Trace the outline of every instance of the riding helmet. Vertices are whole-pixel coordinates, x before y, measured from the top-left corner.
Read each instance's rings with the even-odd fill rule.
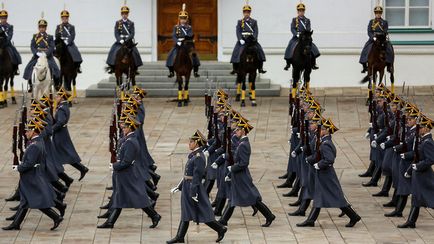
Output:
[[[186,5],[184,2],[182,5],[182,9],[179,13],[178,17],[181,18],[188,18],[189,16],[187,11],[186,10]]]
[[[0,17],[6,17],[7,19],[8,15],[8,12],[5,10],[1,10],[0,13]]]
[[[305,4],[301,3],[297,4],[297,8],[296,6],[297,10],[305,10]]]
[[[121,9],[121,14],[125,13],[129,13],[130,12],[129,7],[125,6],[124,5]]]
[[[376,12],[382,13],[383,12],[383,8],[380,6],[376,6],[374,9],[374,13],[378,13]]]
[[[251,6],[247,4],[243,6],[243,12],[246,11],[250,11],[251,12],[252,10]]]
[[[42,19],[38,21],[38,26],[45,26],[45,28],[48,24],[46,20]]]
[[[67,10],[63,10],[61,13],[61,17],[70,17],[70,15],[68,11]]]

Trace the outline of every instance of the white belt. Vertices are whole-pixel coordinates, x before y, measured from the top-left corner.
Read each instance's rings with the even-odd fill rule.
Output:
[[[65,128],[67,127],[67,126],[66,124],[61,127]]]
[[[249,35],[249,36],[254,34],[250,32],[242,32],[242,35]]]
[[[130,36],[128,35],[120,35],[121,38],[128,38]]]
[[[39,167],[41,165],[39,164],[35,164],[34,167],[35,168]]]

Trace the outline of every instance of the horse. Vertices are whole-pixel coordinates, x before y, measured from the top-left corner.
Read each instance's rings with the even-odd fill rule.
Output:
[[[256,45],[257,41],[252,34],[245,38],[245,43],[244,48],[240,56],[240,61],[238,70],[237,75],[237,92],[236,101],[240,101],[241,96],[241,107],[245,107],[246,80],[246,76],[249,75],[249,93],[252,106],[256,106],[256,100],[255,83],[257,75],[257,71],[259,67],[259,62],[258,51]]]
[[[72,91],[71,102],[77,96],[76,89],[76,80],[78,72],[78,67],[74,63],[71,55],[68,50],[67,46],[61,38],[60,32],[55,37],[55,45],[56,47],[54,55],[60,62],[60,80],[54,80],[54,86],[56,90],[63,86],[68,92]],[[71,86],[72,83],[72,88]]]
[[[188,106],[189,100],[189,93],[188,89],[191,73],[193,69],[193,64],[192,57],[196,55],[194,41],[194,35],[191,37],[186,36],[178,48],[174,63],[174,70],[176,74],[176,81],[178,84],[178,107]]]
[[[387,36],[385,33],[381,33],[377,32],[379,33],[374,33],[374,40],[370,51],[368,57],[368,74],[362,79],[360,83],[363,84],[369,82],[368,86],[375,94],[375,88],[377,80],[377,74],[379,79],[378,80],[379,84],[382,82],[385,71],[386,65],[387,67],[386,60],[386,53],[388,42]],[[394,79],[393,66],[391,69],[390,77],[391,85],[391,90],[394,94]]]
[[[39,100],[44,94],[48,94],[49,91],[52,84],[51,73],[51,71],[49,67],[48,60],[46,54],[42,52],[37,61],[37,62],[33,68],[32,75],[32,84],[33,90],[32,95],[32,99]]]
[[[0,63],[3,65],[0,65],[0,109],[6,107],[7,107],[7,98],[8,84],[10,81],[11,91],[11,96],[12,104],[16,104],[16,101],[14,91],[14,79],[16,68],[12,64],[10,55],[7,49],[7,37],[4,31],[0,28]]]
[[[137,71],[137,67],[135,66],[132,52],[134,47],[136,47],[138,43],[134,43],[132,39],[128,39],[130,40],[125,41],[120,48],[116,54],[115,70],[116,83],[116,87],[121,90],[121,97],[123,97],[124,92],[130,89],[130,83],[124,84],[123,81],[123,74],[125,74],[127,79],[131,81],[133,87],[136,86],[136,82],[135,78]],[[107,67],[106,70],[107,71],[111,68]]]

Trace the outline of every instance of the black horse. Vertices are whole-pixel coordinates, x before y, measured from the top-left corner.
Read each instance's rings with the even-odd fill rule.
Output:
[[[0,28],[0,64],[1,62],[0,69],[0,108],[7,107],[7,100],[8,84],[10,81],[11,89],[11,95],[12,103],[16,105],[16,100],[14,94],[13,85],[14,87],[14,76],[16,71],[16,67],[12,64],[10,55],[7,49],[7,45],[8,41],[5,32]]]
[[[246,80],[247,74],[249,77],[249,93],[252,104],[252,106],[256,106],[256,98],[255,83],[260,62],[259,60],[257,46],[256,47],[257,41],[252,34],[245,38],[245,45],[240,56],[240,61],[238,70],[237,75],[237,92],[236,101],[241,101],[241,106],[244,107],[245,105],[246,84]]]
[[[176,74],[176,81],[178,84],[178,107],[188,106],[189,100],[189,83],[191,75],[193,68],[193,62],[192,58],[197,55],[195,49],[194,40],[194,36],[190,37],[186,36],[178,48],[174,63],[174,70]]]
[[[73,61],[72,57],[68,50],[67,46],[61,38],[60,32],[55,37],[55,45],[56,47],[54,56],[59,59],[60,63],[60,71],[61,73],[60,80],[55,80],[54,83],[55,89],[58,90],[63,86],[67,91],[71,92],[73,90],[72,94],[72,98],[76,98],[76,80],[78,72],[78,68]],[[72,83],[72,88],[71,86]]]
[[[129,40],[125,41],[120,48],[116,54],[116,59],[114,71],[115,71],[116,83],[117,89],[121,88],[121,93],[123,97],[124,92],[130,90],[130,81],[133,86],[136,86],[136,82],[135,78],[137,73],[137,68],[134,63],[133,52],[134,47],[136,47],[138,43],[133,42],[130,38]],[[127,84],[123,84],[123,74],[125,74],[128,82]],[[111,68],[107,67],[106,70],[107,71]]]

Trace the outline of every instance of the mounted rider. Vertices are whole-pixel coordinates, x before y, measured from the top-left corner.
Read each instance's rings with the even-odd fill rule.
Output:
[[[107,61],[106,62],[109,66],[109,72],[110,74],[114,73],[114,68],[116,61],[116,55],[119,50],[123,44],[131,40],[134,40],[135,34],[135,29],[134,22],[129,19],[128,18],[130,10],[126,5],[121,8],[121,13],[122,19],[116,21],[114,29],[114,33],[116,41],[112,46],[108,55]],[[136,47],[132,47],[132,53],[134,61],[134,66],[139,67],[143,65],[143,63],[138,50]]]
[[[6,10],[2,9],[0,12],[0,32],[3,32],[5,35],[7,40],[6,49],[10,55],[12,64],[14,67],[15,73],[16,71],[15,75],[19,75],[19,72],[18,67],[22,62],[21,57],[14,45],[12,44],[13,32],[13,25],[9,24],[7,20],[8,18],[8,13]]]
[[[368,65],[367,67],[368,57],[371,49],[375,40],[375,35],[378,33],[383,34],[387,36],[388,34],[388,22],[382,18],[383,8],[380,6],[376,6],[374,9],[375,18],[370,20],[368,26],[367,31],[369,38],[364,47],[362,51],[361,56],[359,62],[363,67],[362,73],[368,72]],[[387,71],[390,73],[392,70],[392,65],[394,61],[394,52],[391,44],[388,40],[386,43],[386,57]]]
[[[45,19],[40,19],[38,22],[39,33],[33,35],[31,42],[31,50],[33,54],[32,58],[27,65],[24,72],[23,78],[29,81],[29,88],[28,92],[32,92],[32,81],[31,83],[33,68],[37,62],[38,58],[45,53],[52,76],[53,79],[60,79],[60,71],[54,59],[53,53],[55,48],[54,39],[52,35],[47,34],[46,30],[48,24]]]
[[[253,36],[256,41],[258,40],[258,25],[256,20],[250,17],[252,9],[250,5],[247,4],[243,6],[243,19],[239,20],[236,27],[237,40],[238,40],[234,48],[231,59],[231,63],[233,64],[233,70],[231,74],[237,73],[241,55],[244,49],[245,41],[248,36]],[[259,73],[267,73],[263,68],[263,64],[266,60],[265,54],[260,44],[256,42],[256,48],[258,53],[259,65],[258,69]]]
[[[178,49],[182,45],[182,41],[187,37],[193,38],[194,34],[193,31],[192,26],[188,24],[189,17],[188,13],[185,9],[185,4],[183,4],[183,7],[178,16],[178,25],[175,25],[173,29],[172,38],[175,44],[169,53],[167,59],[166,63],[166,67],[168,67],[170,74],[167,76],[170,78],[174,77],[174,64]],[[192,55],[192,59],[194,71],[194,75],[196,78],[200,76],[198,72],[200,64],[199,56],[195,55]]]
[[[65,44],[67,47],[67,49],[71,56],[77,68],[78,73],[81,73],[81,69],[80,66],[82,62],[83,61],[80,53],[77,47],[74,42],[76,34],[75,31],[75,26],[69,23],[69,21],[70,13],[66,10],[62,10],[60,16],[61,14],[61,19],[62,23],[56,27],[56,31],[55,33],[56,37],[59,35],[61,39]]]
[[[298,16],[292,19],[291,26],[291,32],[293,36],[289,43],[285,52],[286,67],[283,69],[287,71],[290,67],[292,60],[293,53],[295,48],[298,43],[300,33],[304,31],[311,31],[311,21],[305,15],[306,6],[302,3],[299,3],[296,8],[297,10]],[[316,64],[316,58],[320,56],[320,53],[317,46],[312,43],[311,52],[313,56],[312,65],[312,69],[316,70],[318,67]]]

